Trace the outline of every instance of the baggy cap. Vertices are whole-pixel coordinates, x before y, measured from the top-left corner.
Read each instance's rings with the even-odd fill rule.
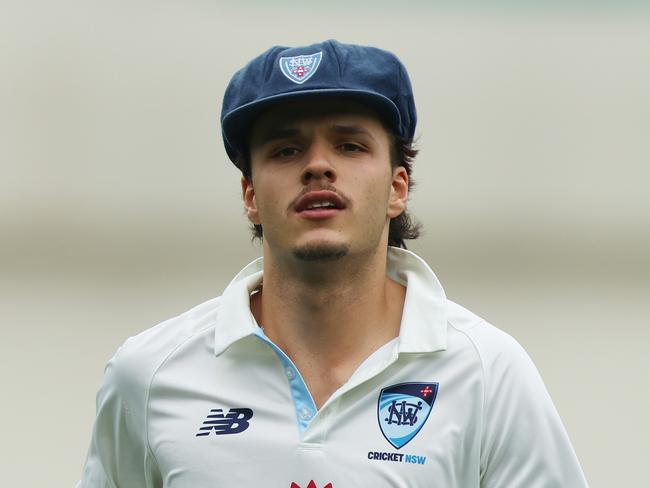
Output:
[[[395,133],[409,140],[413,139],[417,119],[411,83],[405,67],[395,55],[387,51],[373,47],[341,43],[335,40],[329,40],[303,47],[275,46],[256,57],[234,75],[225,92],[221,115],[222,134],[226,152],[235,165],[248,144],[248,133],[255,120],[263,111],[280,102],[305,97],[347,97],[363,103],[376,111]]]

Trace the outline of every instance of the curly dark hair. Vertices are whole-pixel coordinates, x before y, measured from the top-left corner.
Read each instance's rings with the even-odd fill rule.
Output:
[[[411,240],[416,239],[420,236],[421,224],[411,217],[406,210],[398,216],[390,220],[389,227],[388,245],[406,249],[405,239]],[[400,167],[404,167],[409,177],[409,182],[408,186],[410,191],[414,188],[415,184],[411,177],[412,171],[412,163],[419,151],[413,146],[413,141],[391,134],[392,138],[391,157],[391,164],[393,168]],[[236,162],[236,166],[240,168],[244,177],[251,183],[252,177],[250,158],[249,154],[240,154],[239,158]],[[251,229],[253,235],[253,239],[263,239],[263,230],[261,225],[257,224],[252,224]]]

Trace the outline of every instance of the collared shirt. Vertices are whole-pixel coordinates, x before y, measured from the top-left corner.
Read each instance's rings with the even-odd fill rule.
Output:
[[[386,275],[407,288],[399,336],[374,352],[318,410],[293,361],[265,335],[250,312],[250,295],[262,281],[263,262],[260,258],[244,268],[220,296],[127,340],[107,365],[103,384],[97,395],[97,414],[89,452],[78,488],[181,488],[224,487],[337,488],[360,487],[531,488],[579,488],[588,486],[570,441],[536,368],[522,347],[511,337],[445,297],[442,287],[425,262],[412,252],[389,247]]]

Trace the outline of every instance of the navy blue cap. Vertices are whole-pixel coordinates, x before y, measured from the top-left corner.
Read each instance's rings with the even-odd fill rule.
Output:
[[[256,57],[234,75],[225,92],[221,115],[222,134],[226,151],[231,161],[236,162],[248,142],[248,133],[255,120],[262,112],[278,102],[305,97],[348,97],[363,103],[376,111],[395,133],[409,140],[413,139],[417,118],[411,84],[405,67],[394,54],[379,48],[340,43],[334,39],[302,47],[275,46]]]

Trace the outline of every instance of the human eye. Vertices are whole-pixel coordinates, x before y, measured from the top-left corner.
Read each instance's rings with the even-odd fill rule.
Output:
[[[273,157],[278,158],[289,158],[295,156],[299,153],[299,148],[292,146],[283,146],[273,151]]]
[[[364,152],[366,151],[365,147],[360,144],[352,142],[348,142],[338,145],[339,149],[345,152]]]

